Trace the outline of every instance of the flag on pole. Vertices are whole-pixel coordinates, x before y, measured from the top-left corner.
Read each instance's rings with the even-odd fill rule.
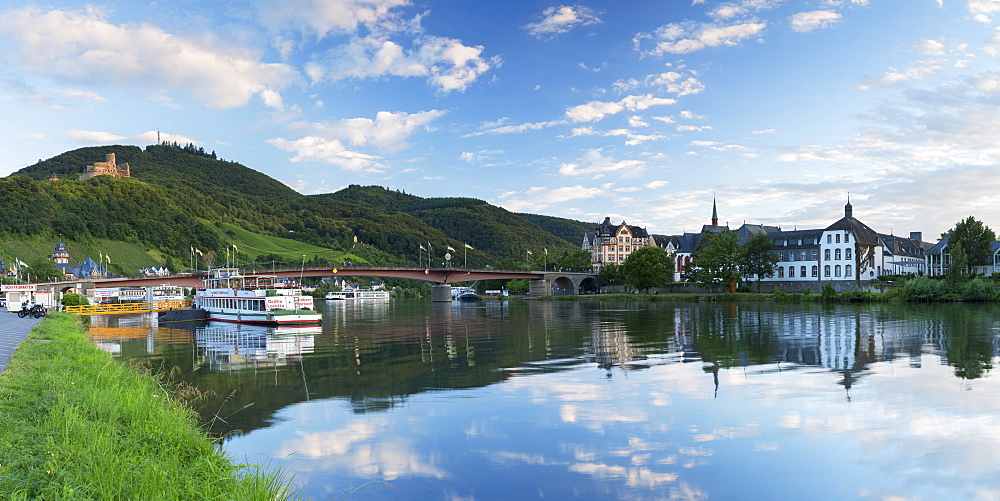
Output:
[[[475,249],[472,246],[466,243],[464,245],[466,249]]]
[[[527,250],[528,255],[529,254],[533,254],[534,253],[530,250]]]
[[[199,248],[195,248],[195,252],[199,255],[203,255],[203,253]]]
[[[547,256],[548,252],[547,248],[543,248],[544,250],[544,252]]]
[[[455,250],[452,246],[448,245],[447,248],[447,250],[451,251],[455,251]]]
[[[426,251],[426,249],[422,244],[420,245],[419,246],[420,250],[425,251]]]

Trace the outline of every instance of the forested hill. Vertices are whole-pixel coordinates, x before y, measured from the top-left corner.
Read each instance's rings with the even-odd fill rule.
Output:
[[[468,251],[469,265],[486,265],[505,258],[523,262],[527,249],[539,254],[545,249],[555,258],[578,249],[583,228],[593,228],[592,224],[543,216],[515,214],[480,200],[464,198],[424,198],[378,187],[351,186],[334,194],[305,196],[266,175],[237,163],[222,160],[200,148],[158,145],[141,148],[130,146],[106,146],[77,149],[31,165],[0,181],[0,208],[7,217],[0,220],[0,229],[5,241],[41,237],[79,242],[104,239],[136,243],[161,256],[187,259],[190,247],[222,253],[227,245],[256,241],[256,246],[240,245],[249,259],[293,251],[267,248],[278,236],[330,249],[329,257],[349,251],[375,264],[414,264],[421,252],[419,247],[430,243],[436,257],[450,245],[461,252],[465,243],[475,248]],[[103,176],[81,181],[77,179],[87,165],[104,160],[107,153],[115,153],[118,164],[129,163],[132,177],[120,179]],[[232,228],[269,238],[252,238]]]

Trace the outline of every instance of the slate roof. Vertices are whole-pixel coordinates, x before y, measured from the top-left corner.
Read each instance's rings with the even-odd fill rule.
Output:
[[[860,221],[853,217],[852,210],[852,206],[849,201],[845,206],[845,216],[825,229],[825,231],[834,231],[843,230],[853,232],[858,243],[869,245],[877,245],[881,243],[881,239],[876,232]]]
[[[620,224],[613,224],[610,219],[610,217],[606,217],[604,221],[596,228],[595,233],[596,233],[595,238],[604,237],[611,237],[617,235],[618,230],[623,226],[627,227],[634,238],[645,238],[649,236],[647,230],[643,227],[631,225],[627,225],[624,221]]]
[[[937,255],[942,254],[947,246],[951,234],[947,234],[930,249],[926,251],[926,254],[932,254]]]
[[[925,250],[922,242],[908,238],[891,235],[879,234],[884,242],[887,253],[891,255],[904,256],[923,258],[925,254]]]

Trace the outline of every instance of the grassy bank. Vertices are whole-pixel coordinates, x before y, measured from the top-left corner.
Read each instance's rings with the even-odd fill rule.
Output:
[[[194,417],[157,378],[113,359],[88,340],[86,331],[72,315],[54,313],[41,322],[20,346],[0,379],[0,416],[4,416],[0,434],[0,496],[4,499],[125,499],[273,500],[290,498],[286,481],[253,465],[234,465],[198,427]]]

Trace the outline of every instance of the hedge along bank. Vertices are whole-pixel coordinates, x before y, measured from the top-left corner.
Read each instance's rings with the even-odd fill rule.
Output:
[[[270,473],[258,465],[236,465],[198,426],[195,417],[157,377],[114,359],[89,341],[86,330],[73,315],[53,313],[36,327],[20,345],[0,379],[0,415],[5,417],[0,433],[0,497],[7,499],[231,499],[262,500],[289,499],[294,497],[281,473]]]

